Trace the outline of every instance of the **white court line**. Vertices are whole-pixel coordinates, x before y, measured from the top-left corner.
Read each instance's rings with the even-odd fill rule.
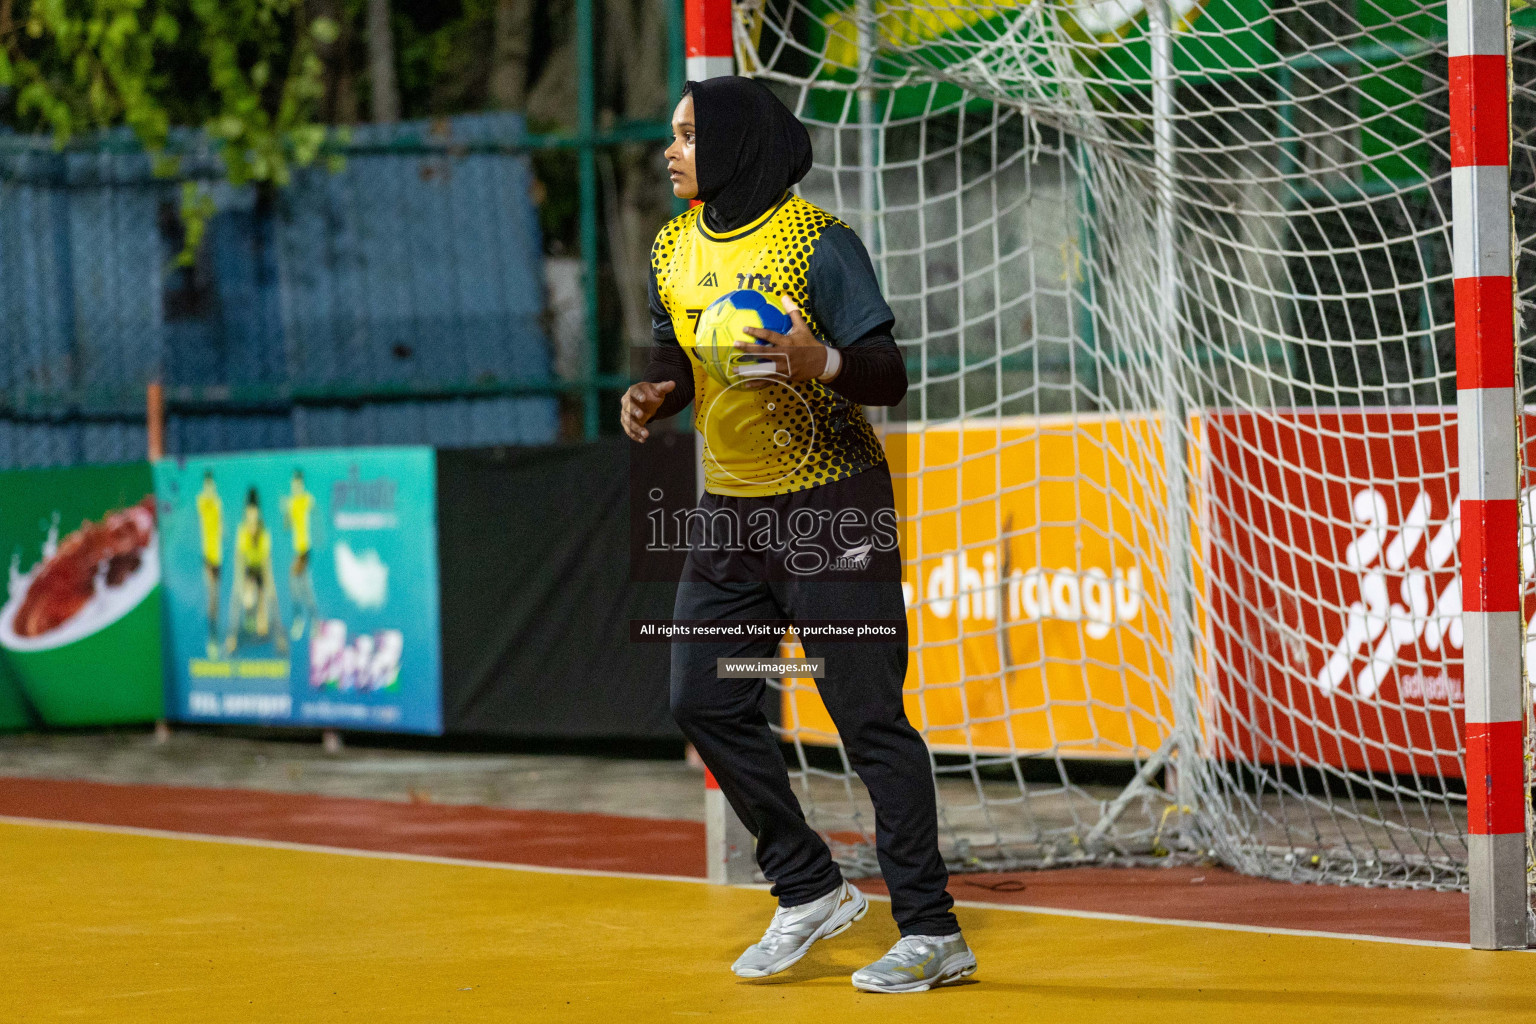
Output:
[[[1002,909],[1043,915],[1144,924],[1164,925],[1213,930],[1244,932],[1255,934],[1331,939],[1469,950],[1471,944],[1446,941],[1323,931],[1168,918],[1028,905],[956,900],[955,906],[976,909]]]
[[[313,853],[321,853],[351,857],[546,874],[672,882],[707,885],[707,879],[700,877],[534,865],[387,851],[380,851],[283,841],[146,828],[0,815],[0,825],[41,827]],[[1009,903],[957,900],[955,906],[968,909],[995,910],[1058,917],[1272,935],[1470,950],[1468,943],[1179,919]],[[889,903],[889,895],[866,894],[870,900]],[[731,887],[764,891],[769,887],[761,884]]]

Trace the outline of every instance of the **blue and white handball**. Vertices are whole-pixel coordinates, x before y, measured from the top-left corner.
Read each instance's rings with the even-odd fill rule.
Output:
[[[757,342],[743,330],[749,327],[761,327],[786,335],[792,329],[792,322],[775,297],[752,289],[738,289],[727,293],[710,304],[699,317],[695,332],[695,349],[709,376],[718,383],[727,387],[747,379],[741,373],[742,367],[762,362],[748,353],[735,348],[737,341]]]

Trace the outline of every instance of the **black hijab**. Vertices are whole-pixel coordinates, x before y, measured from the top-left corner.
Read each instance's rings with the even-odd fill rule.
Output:
[[[689,81],[684,92],[694,99],[698,196],[705,204],[703,215],[706,226],[717,232],[729,232],[751,222],[777,203],[788,188],[803,178],[812,165],[811,141],[807,129],[763,83],[749,78],[726,76],[700,81]]]

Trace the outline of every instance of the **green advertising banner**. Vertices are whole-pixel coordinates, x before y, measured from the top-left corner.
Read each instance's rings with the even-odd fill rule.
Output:
[[[16,684],[8,672],[0,670],[0,732],[10,732],[23,730],[39,724],[37,718],[31,711]]]
[[[5,679],[0,688],[0,728],[103,725],[150,721],[163,716],[160,564],[151,472],[147,463],[0,472],[0,544],[9,557],[0,612],[0,663]]]

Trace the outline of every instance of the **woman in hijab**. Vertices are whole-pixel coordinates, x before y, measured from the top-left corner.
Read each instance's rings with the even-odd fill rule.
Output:
[[[972,974],[977,964],[957,925],[937,840],[936,808],[928,751],[906,715],[901,695],[907,664],[906,623],[891,476],[881,446],[861,407],[896,405],[907,391],[904,363],[892,336],[894,322],[863,244],[847,225],[789,191],[812,168],[811,142],[805,128],[764,84],[746,78],[725,77],[689,83],[673,117],[674,140],[665,153],[675,196],[701,201],[663,227],[653,245],[649,293],[655,346],[643,381],[631,387],[622,400],[623,429],[638,443],[650,436],[647,424],[693,405],[695,428],[702,434],[705,492],[686,518],[689,545],[673,618],[725,625],[707,640],[673,641],[670,698],[674,717],[755,839],[757,862],[780,904],[762,940],[748,948],[731,968],[740,977],[761,978],[791,968],[815,941],[840,933],[866,913],[867,899],[844,880],[825,842],[805,820],[763,708],[762,667],[718,678],[717,660],[773,658],[786,625],[792,622],[808,657],[822,662],[819,693],[875,806],[877,853],[902,938],[886,956],[852,975],[856,988],[879,992],[919,991]],[[749,327],[737,346],[759,358],[759,373],[726,385],[707,373],[695,349],[694,327],[709,303],[739,288],[775,296],[793,325],[787,333]],[[833,643],[847,623],[865,624],[876,638]]]

